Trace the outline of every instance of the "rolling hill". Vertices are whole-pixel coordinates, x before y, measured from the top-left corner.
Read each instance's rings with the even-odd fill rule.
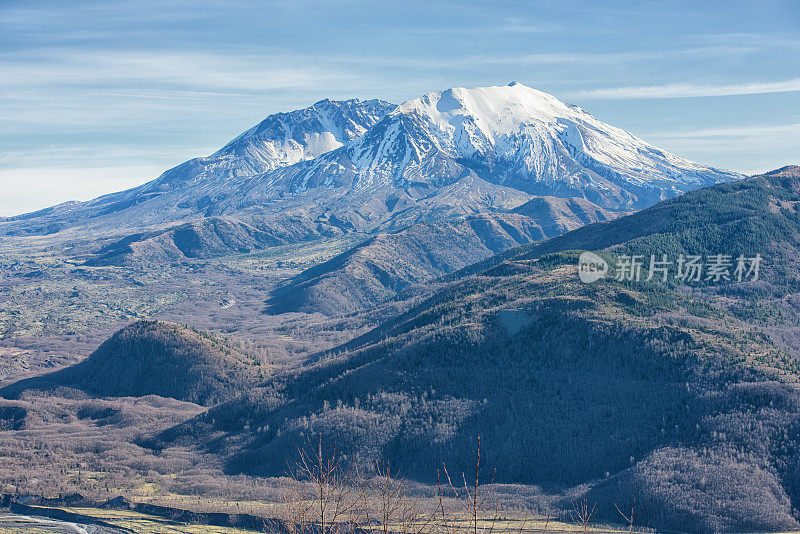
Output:
[[[119,331],[104,343],[85,360],[73,366],[48,374],[20,381],[0,389],[0,397],[16,398],[26,391],[49,391],[66,388],[75,389],[96,397],[118,397],[156,395],[208,406],[216,404],[237,395],[249,385],[268,376],[269,371],[258,361],[240,352],[212,336],[181,325],[156,321],[139,321]]]

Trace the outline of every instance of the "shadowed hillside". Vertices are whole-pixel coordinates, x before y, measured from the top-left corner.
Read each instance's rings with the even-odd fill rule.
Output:
[[[105,266],[112,265],[125,266],[159,264],[253,252],[288,243],[301,243],[323,238],[338,236],[350,230],[331,218],[313,220],[301,215],[277,217],[273,220],[256,222],[249,224],[232,217],[210,217],[161,230],[136,233],[108,243],[85,261],[86,266]]]
[[[466,219],[430,224],[417,224],[393,234],[380,234],[326,262],[300,273],[272,295],[267,308],[268,313],[282,313],[294,311],[317,312],[334,315],[367,308],[381,301],[395,297],[398,292],[413,284],[423,283],[519,245],[543,240],[594,222],[611,220],[621,215],[601,208],[584,199],[561,199],[553,197],[541,197],[530,201],[510,213],[474,216]]]
[[[161,444],[204,441],[205,448],[228,457],[228,471],[278,476],[299,439],[306,433],[323,433],[349,454],[369,458],[384,456],[415,478],[430,482],[443,461],[455,472],[469,469],[474,435],[481,434],[486,463],[496,468],[496,481],[539,484],[552,491],[615,476],[639,476],[641,483],[614,494],[610,501],[623,502],[641,493],[651,495],[648,515],[641,519],[653,526],[694,530],[737,528],[748,515],[714,506],[735,494],[741,502],[777,488],[778,494],[761,528],[795,527],[790,504],[799,495],[793,491],[795,452],[800,444],[800,422],[791,406],[797,405],[796,393],[779,381],[795,379],[796,365],[759,330],[730,324],[731,315],[658,287],[639,291],[609,282],[587,287],[574,280],[573,255],[545,258],[547,265],[516,263],[457,282],[364,340],[364,347],[321,355],[318,368],[286,383],[284,388],[255,390],[161,435]],[[681,518],[668,486],[672,476],[683,476],[702,497],[691,501],[703,518]],[[759,437],[772,444],[767,451],[740,431],[755,411]],[[652,474],[654,450],[673,463]],[[238,438],[236,447],[225,437],[203,441],[217,430]],[[753,455],[753,464],[743,471],[738,454]],[[734,487],[721,485],[733,477],[742,482]],[[685,461],[687,450],[701,459]],[[602,512],[613,519],[613,507]]]
[[[209,335],[181,325],[156,321],[139,321],[117,332],[83,362],[53,373],[20,381],[0,390],[0,395],[7,398],[16,398],[25,390],[50,390],[62,387],[74,388],[93,396],[112,397],[157,395],[209,406],[236,395],[246,386],[263,375],[264,369],[259,362],[237,351],[223,342]]]

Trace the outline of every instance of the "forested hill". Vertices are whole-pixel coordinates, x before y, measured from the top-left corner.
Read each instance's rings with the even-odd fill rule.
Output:
[[[209,335],[181,325],[157,321],[139,321],[117,332],[83,362],[53,373],[17,382],[0,390],[0,396],[13,398],[27,390],[51,390],[57,388],[73,388],[94,396],[106,396],[111,397],[157,395],[209,406],[237,395],[248,385],[269,375],[267,371],[258,361],[236,350],[224,342]]]
[[[703,254],[766,254],[775,260],[772,265],[780,276],[792,278],[791,272],[798,273],[796,256],[785,248],[796,250],[800,241],[800,166],[787,166],[780,169],[738,181],[703,188],[660,203],[626,217],[590,225],[540,243],[517,247],[488,260],[469,267],[463,272],[453,274],[450,278],[462,277],[465,272],[477,272],[489,265],[508,260],[533,259],[548,253],[569,250],[597,250],[626,244],[631,252],[675,255],[680,253]]]
[[[719,252],[724,242],[736,244],[729,254],[762,250],[768,261],[782,261],[782,252],[797,246],[797,169],[785,169],[778,173],[705,190],[611,223],[599,224],[564,235],[559,243],[520,248],[500,262],[486,262],[457,277],[359,341],[319,355],[315,367],[288,382],[285,388],[262,388],[221,405],[157,438],[158,447],[191,440],[227,457],[228,472],[278,475],[301,434],[322,433],[348,454],[366,458],[384,456],[415,478],[431,481],[444,461],[452,471],[466,470],[473,459],[474,436],[481,434],[483,459],[496,470],[497,481],[538,484],[555,491],[579,486],[601,505],[600,514],[614,520],[614,503],[629,506],[635,497],[640,520],[651,527],[693,531],[798,529],[793,510],[800,508],[800,397],[796,389],[798,365],[785,341],[764,325],[764,312],[781,309],[769,324],[786,326],[796,315],[791,287],[781,291],[768,279],[785,275],[764,272],[766,281],[678,287],[673,283],[604,280],[583,285],[576,275],[577,252],[561,252],[539,257],[542,251],[604,235],[594,250],[619,241],[622,246],[600,252],[610,261],[629,250],[655,250],[657,244],[691,253]],[[608,237],[611,228],[630,233],[630,241]],[[214,431],[238,438],[234,447],[224,438],[206,439]]]

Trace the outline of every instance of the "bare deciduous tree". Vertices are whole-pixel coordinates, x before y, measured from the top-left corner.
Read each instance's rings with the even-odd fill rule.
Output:
[[[487,534],[498,533],[509,534],[513,531],[521,533],[527,522],[527,513],[517,529],[512,529],[508,525],[504,528],[499,528],[501,506],[499,501],[492,492],[480,483],[481,471],[482,467],[481,462],[480,436],[478,435],[474,478],[468,483],[465,472],[461,475],[463,487],[455,487],[446,466],[442,467],[449,487],[460,506],[461,513],[468,517],[468,528],[469,534]],[[444,491],[438,470],[437,472],[437,481],[441,527],[446,534],[455,534],[459,529],[455,520],[446,512]],[[494,473],[489,483],[494,483]]]
[[[406,499],[405,478],[399,475],[396,479],[392,475],[389,461],[383,463],[379,461],[374,464],[375,476],[366,485],[370,499],[376,508],[375,512],[381,533],[387,534],[391,531],[392,525],[400,523],[407,507]]]
[[[588,531],[592,523],[596,510],[596,505],[592,505],[591,509],[585,496],[578,502],[573,502],[573,509],[571,513],[571,518],[577,525],[581,527],[583,534],[587,534]]]
[[[279,505],[279,518],[283,524],[288,534],[305,534],[308,530],[313,503],[309,497],[305,484],[292,476],[288,476],[282,480],[280,486],[281,492]]]
[[[629,526],[629,533],[634,534],[635,509],[635,505],[636,501],[634,496],[633,502],[631,508],[630,515],[628,516],[620,510],[620,509],[615,502],[614,506],[618,512]]]
[[[306,446],[298,449],[299,459],[287,474],[292,480],[290,493],[284,495],[284,510],[288,512],[289,529],[299,533],[305,531],[313,524],[318,526],[320,534],[339,534],[341,530],[347,530],[360,523],[359,510],[361,502],[360,485],[356,483],[353,467],[343,465],[334,448],[327,449],[323,447],[322,435],[315,441],[309,436]]]

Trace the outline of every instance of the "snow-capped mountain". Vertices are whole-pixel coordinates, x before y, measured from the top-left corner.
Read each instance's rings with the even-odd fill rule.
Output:
[[[640,209],[661,200],[705,185],[737,178],[736,174],[707,167],[658,149],[625,131],[603,123],[578,107],[562,103],[552,96],[517,83],[506,86],[470,89],[458,88],[429,93],[420,98],[403,103],[354,142],[314,160],[273,174],[272,190],[296,193],[318,187],[346,187],[353,191],[368,190],[385,185],[400,189],[414,185],[437,189],[471,176],[533,195],[586,198],[607,209],[623,210]]]
[[[656,202],[708,184],[736,179],[741,176],[694,163],[649,145],[629,133],[599,121],[580,108],[563,103],[552,96],[515,82],[507,86],[451,89],[430,93],[397,106],[378,100],[321,101],[306,109],[272,115],[208,157],[192,159],[142,186],[82,203],[70,203],[0,222],[0,234],[30,235],[59,232],[71,228],[76,232],[115,234],[212,217],[231,217],[259,230],[267,227],[291,236],[308,236],[332,226],[338,231],[400,229],[414,223],[461,215],[509,211],[536,196],[585,199],[606,210],[621,212],[640,209]]]

